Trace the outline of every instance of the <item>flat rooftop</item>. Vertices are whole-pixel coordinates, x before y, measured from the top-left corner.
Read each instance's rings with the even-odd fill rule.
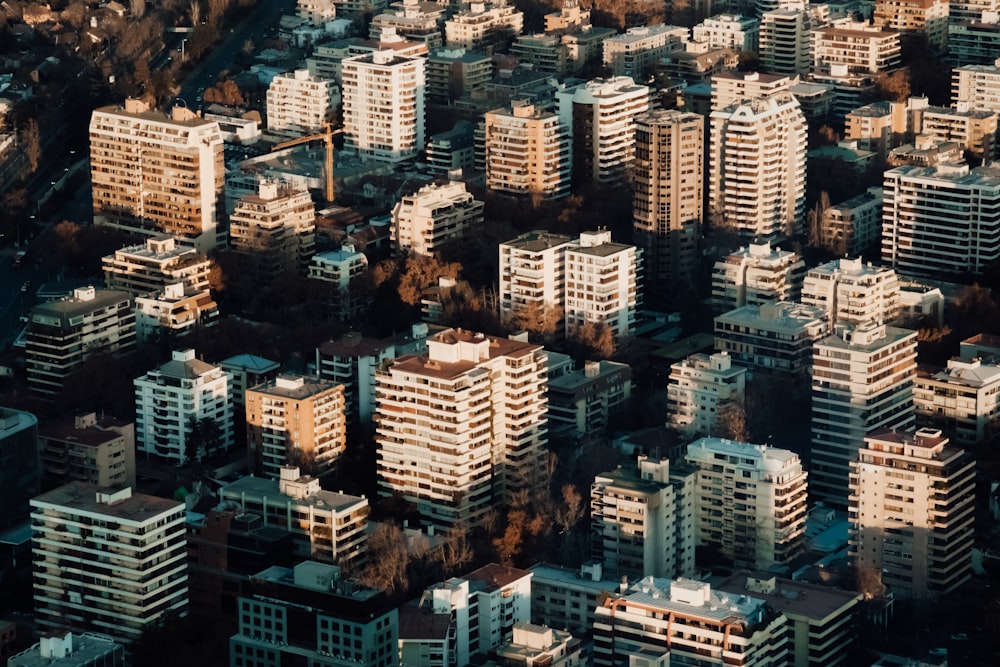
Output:
[[[184,508],[184,503],[180,501],[134,492],[129,497],[110,503],[98,501],[98,493],[113,494],[121,490],[104,488],[78,481],[74,481],[48,492],[43,493],[31,500],[33,506],[37,503],[58,506],[67,512],[82,513],[105,516],[132,523],[143,523],[168,512],[175,511],[181,513]]]
[[[716,589],[736,595],[743,595],[749,593],[764,600],[775,610],[786,614],[819,620],[824,619],[860,601],[862,594],[780,578],[766,573],[757,576],[766,580],[774,579],[774,593],[763,593],[758,590],[749,591],[747,584],[751,577],[744,573],[738,573],[724,580],[716,585]]]
[[[251,476],[247,476],[233,482],[220,489],[224,499],[239,501],[243,497],[259,500],[267,499],[272,504],[288,504],[302,506],[310,506],[327,511],[344,512],[351,510],[356,506],[367,502],[364,497],[322,490],[310,496],[298,499],[282,494],[279,490],[279,481]]]

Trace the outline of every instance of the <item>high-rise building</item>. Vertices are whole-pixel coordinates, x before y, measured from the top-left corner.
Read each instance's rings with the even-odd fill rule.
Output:
[[[390,240],[394,254],[401,256],[411,253],[449,260],[464,257],[467,240],[482,230],[484,203],[476,198],[468,191],[464,182],[452,181],[445,184],[432,184],[423,187],[415,193],[402,197],[393,209],[390,231]]]
[[[761,16],[759,43],[760,69],[767,73],[794,74],[803,75],[809,73],[811,65],[810,51],[811,47],[811,31],[813,27],[813,20],[809,11],[803,7],[794,9],[785,9],[766,12]]]
[[[863,23],[851,23],[812,31],[812,66],[814,71],[829,71],[836,65],[845,65],[849,73],[874,73],[890,71],[899,67],[901,63],[901,50],[899,33],[891,30],[882,30]]]
[[[501,317],[507,319],[529,311],[534,311],[555,320],[552,324],[554,331],[561,334],[564,330],[564,312],[566,281],[565,272],[565,252],[575,244],[571,237],[542,231],[532,231],[499,245],[499,279],[498,284],[499,308]]]
[[[782,74],[773,74],[754,72],[726,71],[712,77],[711,107],[713,111],[723,109],[734,104],[760,97],[769,97],[782,92],[789,92],[794,77]]]
[[[725,352],[710,354],[696,353],[672,365],[667,387],[667,424],[688,437],[713,433],[718,415],[726,410],[728,406],[744,407],[747,369],[733,364],[732,357]]]
[[[333,82],[327,79],[310,75],[309,69],[298,69],[291,73],[275,76],[270,83],[266,95],[267,130],[272,134],[286,136],[292,138],[319,134],[337,103],[337,90]]]
[[[415,157],[425,146],[425,58],[400,56],[392,51],[377,51],[348,58],[342,62],[342,88],[345,146],[349,150],[353,150],[365,158],[389,162],[397,162]]]
[[[970,65],[953,69],[952,80],[952,103],[956,105],[965,104],[972,109],[982,109],[1000,112],[1000,64],[995,63],[991,65]]]
[[[481,127],[484,162],[487,188],[501,193],[536,196],[548,199],[556,199],[568,196],[571,184],[572,158],[572,141],[569,127],[561,121],[558,115],[526,102],[515,101],[510,110],[498,109],[486,113]]]
[[[777,302],[756,306],[750,305],[716,316],[714,320],[715,350],[726,352],[738,363],[757,373],[777,375],[795,381],[807,379],[812,360],[814,343],[827,335],[831,329],[822,309],[791,302]]]
[[[343,576],[338,566],[305,560],[291,568],[272,566],[251,577],[249,589],[238,601],[239,629],[229,640],[230,667],[243,667],[250,664],[271,667],[308,660],[315,664],[362,664],[372,667],[399,667],[399,632],[398,611],[382,591],[364,586]]]
[[[673,51],[682,50],[689,36],[688,28],[669,25],[652,25],[628,28],[625,33],[609,37],[603,42],[603,60],[605,67],[609,68],[614,76],[631,77],[635,80],[646,80],[653,67],[660,62],[661,58]]]
[[[223,142],[218,123],[203,119],[184,107],[174,106],[171,116],[151,111],[146,103],[129,98],[123,107],[105,107],[93,111],[90,124],[90,161],[95,224],[113,226],[144,234],[165,233],[193,243],[203,251],[225,245],[223,195],[225,172],[223,157]]]
[[[806,520],[807,475],[797,454],[788,450],[715,438],[702,438],[688,445],[685,460],[699,469],[696,494],[696,540],[698,545],[712,547],[739,566],[753,570],[767,570],[775,566],[786,566],[803,551]]]
[[[805,263],[797,253],[771,247],[770,242],[750,243],[716,262],[712,274],[712,298],[715,312],[722,313],[747,305],[758,305],[780,301],[796,301],[800,293],[805,272]]]
[[[948,37],[949,0],[876,0],[873,19],[873,24],[881,28],[896,31],[903,34],[926,36],[930,48],[941,53],[947,47]]]
[[[810,476],[810,490],[815,498],[839,506],[847,505],[849,467],[866,435],[879,428],[910,428],[914,423],[913,385],[916,373],[916,332],[869,322],[856,325],[838,325],[836,333],[815,343],[812,365],[812,438]]]
[[[297,465],[308,474],[318,477],[328,473],[346,447],[346,429],[344,389],[343,385],[317,378],[308,378],[304,376],[280,375],[273,380],[247,389],[245,398],[247,433],[253,469],[262,472],[266,477],[277,479],[286,465]]]
[[[975,460],[968,452],[949,445],[949,439],[934,429],[908,430],[880,429],[866,436],[857,458],[851,462],[849,510],[851,525],[850,551],[857,569],[863,573],[870,573],[893,591],[904,595],[917,597],[946,595],[971,579],[976,487]]]
[[[885,172],[882,238],[882,260],[902,272],[934,275],[949,274],[980,273],[991,263],[1000,258],[1000,167],[991,165],[971,169],[966,165],[941,165],[935,168],[908,166],[899,167]]]
[[[572,335],[576,328],[588,323],[604,325],[610,329],[616,339],[626,338],[634,333],[637,312],[642,300],[638,289],[642,276],[641,252],[635,246],[612,242],[609,229],[581,233],[578,244],[566,250],[565,257],[566,264],[565,323],[567,336]]]
[[[65,378],[94,354],[124,351],[135,346],[135,318],[129,293],[117,290],[100,290],[93,287],[76,288],[71,295],[59,300],[37,305],[32,310],[26,332],[25,352],[28,384],[33,392],[44,397],[55,397],[62,389]]]
[[[231,247],[257,279],[264,282],[272,281],[284,271],[299,272],[306,268],[315,248],[315,207],[308,191],[292,189],[272,181],[261,181],[257,194],[244,196],[238,201],[230,219],[230,231]]]
[[[874,322],[880,324],[892,322],[898,318],[901,310],[899,281],[895,271],[891,268],[874,266],[870,263],[865,264],[860,257],[854,259],[836,259],[808,270],[803,284],[801,299],[802,303],[822,308],[827,312],[831,324]]]
[[[636,155],[633,168],[633,229],[643,253],[648,290],[667,293],[693,283],[698,267],[698,245],[703,219],[705,127],[704,118],[698,114],[669,110],[658,110],[635,119]]]
[[[519,36],[523,29],[524,15],[517,7],[504,0],[481,0],[464,5],[446,21],[444,26],[445,44],[448,48],[463,48],[469,50],[485,50],[489,47],[496,47],[502,45],[505,38]]]
[[[728,230],[750,240],[761,240],[787,237],[795,233],[804,218],[807,134],[806,120],[796,99],[788,93],[777,93],[771,96],[752,99],[712,112],[710,119],[711,133],[709,156],[709,214],[712,226]]]
[[[30,513],[29,501],[41,489],[42,470],[39,457],[38,430],[38,420],[33,414],[3,407],[0,407],[0,530],[5,529],[27,520]]]
[[[48,422],[38,431],[38,445],[45,476],[49,483],[63,484],[73,480],[78,480],[101,487],[134,486],[136,478],[135,445],[135,427],[134,423],[102,416],[99,420],[95,412],[78,415],[72,419]]]
[[[207,255],[193,248],[179,245],[173,237],[160,235],[146,239],[143,244],[125,247],[101,259],[107,289],[122,290],[134,296],[142,296],[164,289],[169,285],[181,283],[185,290],[203,291],[209,288],[210,261]]]
[[[427,339],[427,356],[409,355],[399,357],[376,374],[378,478],[380,496],[398,495],[415,504],[423,519],[435,525],[449,527],[460,524],[467,528],[478,525],[497,502],[505,502],[511,494],[530,485],[540,472],[547,435],[546,355],[539,345],[450,328]]]
[[[941,429],[957,444],[972,445],[983,441],[989,426],[1000,414],[1000,365],[975,357],[960,356],[949,359],[945,368],[922,365],[918,368],[913,391],[917,423]]]
[[[134,380],[136,402],[136,435],[138,451],[180,465],[210,457],[233,446],[233,423],[228,374],[219,367],[197,359],[193,348],[173,352],[170,361]]]
[[[694,486],[696,478],[694,470],[686,464],[673,464],[667,459],[655,460],[639,455],[636,467],[623,467],[597,475],[591,487],[591,556],[609,574],[639,578],[648,575],[670,577],[693,575],[695,564],[696,515]]]
[[[751,596],[731,594],[712,589],[710,583],[689,579],[662,579],[646,577],[631,584],[624,583],[597,608],[594,626],[594,666],[599,667],[616,667],[622,664],[656,666],[687,663],[708,667],[728,665],[743,667],[787,664],[792,648],[786,618],[762,599]]]
[[[185,507],[183,502],[133,492],[131,488],[107,489],[79,482],[72,482],[32,499],[32,552],[34,568],[34,605],[36,622],[44,629],[98,632],[127,644],[137,640],[144,630],[170,613],[185,613],[188,594],[185,532]]]
[[[647,86],[636,84],[630,77],[615,77],[608,79],[596,79],[556,92],[561,123],[570,128],[573,143],[574,179],[580,182],[591,180],[598,183],[621,184],[629,178],[635,154],[636,118],[648,112],[650,91]]]

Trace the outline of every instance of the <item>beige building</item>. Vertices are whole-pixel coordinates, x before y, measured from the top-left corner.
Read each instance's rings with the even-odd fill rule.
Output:
[[[870,187],[866,192],[842,202],[832,205],[824,210],[818,232],[819,245],[840,256],[860,255],[865,254],[880,246],[883,196],[881,187]]]
[[[824,309],[827,313],[831,324],[874,322],[880,324],[894,322],[900,315],[901,310],[899,281],[895,271],[891,268],[874,266],[870,263],[865,264],[860,257],[854,259],[836,259],[808,270],[803,283],[801,298],[802,303]]]
[[[425,43],[430,50],[444,45],[442,26],[445,15],[445,7],[435,2],[416,0],[401,0],[390,4],[386,11],[375,16],[372,20],[370,34],[373,38],[379,36],[384,28],[389,27],[393,28],[397,34],[408,40]]]
[[[223,160],[223,142],[218,123],[202,119],[186,108],[174,106],[170,116],[152,110],[140,100],[127,99],[124,107],[105,107],[93,111],[90,124],[90,162],[95,224],[119,227],[144,234],[165,233],[188,241],[204,251],[225,245],[223,195],[225,172]]]
[[[752,570],[767,570],[776,566],[787,566],[803,552],[806,523],[807,474],[798,455],[788,450],[715,438],[702,438],[688,445],[685,460],[699,469],[696,493],[696,541],[699,546],[711,546],[738,566]]]
[[[273,380],[247,389],[245,397],[247,430],[250,454],[254,470],[260,471],[267,477],[275,480],[287,465],[293,465],[316,477],[327,474],[346,447],[346,427],[344,385],[316,378],[309,378],[302,376],[280,375]]]
[[[949,440],[934,429],[903,430],[881,429],[867,435],[856,459],[851,462],[849,509],[851,525],[850,552],[859,571],[871,573],[893,592],[915,597],[935,597],[953,592],[971,578],[976,486],[975,460],[968,452],[949,445]]]
[[[540,472],[547,438],[546,355],[539,345],[450,328],[427,339],[427,355],[402,355],[376,373],[378,474],[379,494],[385,496],[400,495],[417,506],[423,520],[448,528],[459,524],[467,528],[479,525],[495,503],[506,502],[515,491],[528,487]]]
[[[482,50],[490,46],[496,46],[500,35],[518,36],[523,30],[524,16],[518,8],[504,0],[481,0],[467,4],[444,22],[445,44],[448,48],[462,48],[470,50]]]
[[[204,291],[210,287],[208,279],[211,263],[207,255],[193,248],[179,245],[173,237],[160,235],[145,240],[144,244],[125,247],[101,259],[107,288],[129,292],[132,296],[142,296],[162,290],[169,285],[180,283],[185,290]]]
[[[298,190],[270,181],[260,181],[258,194],[246,195],[239,200],[230,219],[230,243],[233,250],[258,280],[269,282],[285,271],[297,272],[304,271],[313,255],[315,244],[315,207],[308,191]]]
[[[913,386],[916,373],[916,331],[870,323],[838,325],[835,334],[816,342],[812,364],[812,435],[810,485],[814,497],[841,508],[847,504],[849,467],[866,435],[879,428],[910,428],[914,423]]]
[[[628,28],[625,33],[613,36],[604,40],[603,49],[603,60],[605,67],[609,68],[614,76],[624,76],[645,82],[655,65],[659,63],[660,59],[673,51],[682,50],[689,35],[688,28],[668,25],[653,25]]]
[[[693,283],[698,266],[698,250],[703,220],[705,124],[701,115],[673,110],[657,110],[647,115],[638,117],[635,122],[636,159],[633,164],[633,228],[638,245],[643,249],[648,288],[662,290],[677,289]]]
[[[954,68],[952,72],[952,104],[956,106],[966,104],[971,109],[979,109],[1000,112],[1000,65],[995,63],[991,65],[970,65]]]
[[[901,50],[899,33],[891,30],[882,30],[864,23],[852,23],[812,31],[812,48],[813,70],[829,72],[834,65],[844,65],[850,73],[874,73],[891,71],[901,66]]]
[[[537,196],[547,199],[556,199],[568,196],[571,184],[572,158],[572,141],[569,128],[561,121],[558,115],[526,102],[514,102],[511,109],[498,109],[486,113],[481,127],[487,188],[500,193]]]
[[[983,441],[989,426],[1000,414],[1000,366],[977,357],[954,357],[948,361],[945,368],[922,366],[918,368],[914,384],[913,397],[918,423],[942,429],[958,444],[970,446]]]
[[[566,284],[565,252],[575,244],[571,237],[542,231],[532,231],[499,245],[499,270],[498,293],[501,318],[507,319],[525,312],[534,311],[555,320],[552,324],[555,333],[564,334],[564,311]]]
[[[165,287],[162,291],[150,293],[146,296],[135,297],[136,341],[141,345],[164,340],[172,342],[201,330],[217,325],[219,321],[219,310],[208,289],[197,291],[185,291],[183,284],[177,283]]]
[[[973,110],[966,104],[960,104],[958,108],[942,107],[927,107],[920,112],[919,118],[915,123],[920,134],[937,141],[953,141],[958,143],[978,160],[987,163],[994,161],[998,157],[997,137],[1000,120],[1000,113],[992,110]]]
[[[873,21],[875,26],[905,34],[914,34],[925,35],[931,48],[940,53],[947,47],[948,33],[949,0],[876,0]]]
[[[425,147],[425,58],[400,55],[390,50],[381,50],[353,57],[342,60],[342,88],[345,148],[355,151],[364,158],[393,163],[413,158]]]
[[[800,293],[805,272],[805,263],[797,253],[771,247],[770,242],[753,243],[741,248],[715,263],[712,273],[712,299],[715,312],[722,313],[747,305],[759,305],[780,301],[796,301]]]
[[[133,423],[103,417],[98,419],[95,412],[77,415],[74,419],[48,422],[39,428],[38,436],[40,456],[45,476],[49,483],[62,484],[76,480],[104,488],[115,486],[134,486],[136,474],[135,453],[135,428]]]
[[[726,351],[712,354],[696,353],[672,365],[667,387],[667,424],[687,437],[712,434],[715,428],[717,416],[731,406],[745,407],[746,368],[733,365],[733,361]]]
[[[466,254],[465,243],[482,229],[484,204],[468,192],[465,183],[460,181],[451,181],[445,184],[433,184],[425,186],[413,194],[402,197],[393,209],[390,230],[390,241],[395,256],[403,256],[410,253],[450,260],[459,258]]]
[[[726,71],[712,77],[711,81],[712,85],[711,106],[713,111],[722,109],[738,103],[760,97],[769,97],[789,90],[794,78],[788,75],[754,72]]]

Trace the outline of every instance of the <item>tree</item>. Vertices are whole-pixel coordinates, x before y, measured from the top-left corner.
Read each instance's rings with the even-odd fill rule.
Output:
[[[734,396],[732,400],[720,404],[717,411],[715,427],[711,435],[738,442],[748,442],[752,439],[748,424],[746,410],[741,400]]]
[[[607,359],[615,354],[615,343],[613,330],[605,324],[587,321],[572,328],[568,338],[575,350],[574,356],[592,359]]]
[[[513,509],[508,512],[507,525],[502,535],[492,540],[500,562],[505,565],[511,565],[520,554],[523,548],[525,528],[528,520],[527,513],[522,509]]]
[[[195,415],[191,415],[188,419],[187,424],[187,431],[185,439],[185,462],[191,462],[200,461],[203,455],[205,447],[205,440],[204,425]]]
[[[198,422],[204,455],[210,455],[222,447],[224,432],[217,420],[209,416],[205,416],[198,420]]]
[[[400,299],[410,306],[419,304],[423,290],[437,283],[440,277],[457,279],[461,269],[461,265],[457,263],[445,263],[433,257],[414,254],[406,258],[400,278],[398,291]]]
[[[145,0],[131,0],[130,4],[132,16],[137,19],[142,18],[145,12],[146,6]]]
[[[451,576],[460,570],[473,561],[474,553],[468,539],[467,531],[461,523],[455,523],[446,534],[438,549],[434,552],[434,556],[440,565],[445,577]]]
[[[383,590],[391,597],[397,593],[405,592],[408,586],[407,571],[410,561],[405,535],[400,527],[387,523],[377,523],[367,542],[368,554],[368,561],[360,573],[359,579],[366,586]]]
[[[563,309],[557,305],[547,306],[538,302],[534,301],[517,306],[510,314],[507,323],[513,328],[522,330],[539,335],[543,338],[547,338],[556,333],[563,316]]]
[[[583,502],[583,498],[575,485],[567,483],[563,485],[561,492],[563,500],[563,504],[557,507],[554,519],[567,534],[579,521],[583,517],[586,508]]]
[[[41,148],[39,127],[37,121],[33,118],[29,118],[22,127],[20,131],[20,138],[21,149],[27,160],[30,173],[34,174],[38,168],[41,155]]]
[[[875,83],[876,94],[879,99],[898,102],[904,102],[910,98],[911,94],[911,85],[910,72],[908,68],[903,68],[890,73],[881,73],[876,76]]]
[[[196,0],[191,0],[189,7],[191,18],[192,24],[195,28],[199,25],[201,18],[201,4]]]

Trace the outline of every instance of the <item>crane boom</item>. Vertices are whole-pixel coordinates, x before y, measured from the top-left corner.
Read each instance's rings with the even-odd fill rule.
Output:
[[[344,128],[333,129],[331,123],[324,123],[324,132],[317,134],[301,137],[277,144],[271,150],[275,151],[318,140],[324,140],[325,150],[324,168],[325,174],[325,197],[328,204],[333,204],[335,199],[334,168],[334,150],[333,137],[344,132]]]

